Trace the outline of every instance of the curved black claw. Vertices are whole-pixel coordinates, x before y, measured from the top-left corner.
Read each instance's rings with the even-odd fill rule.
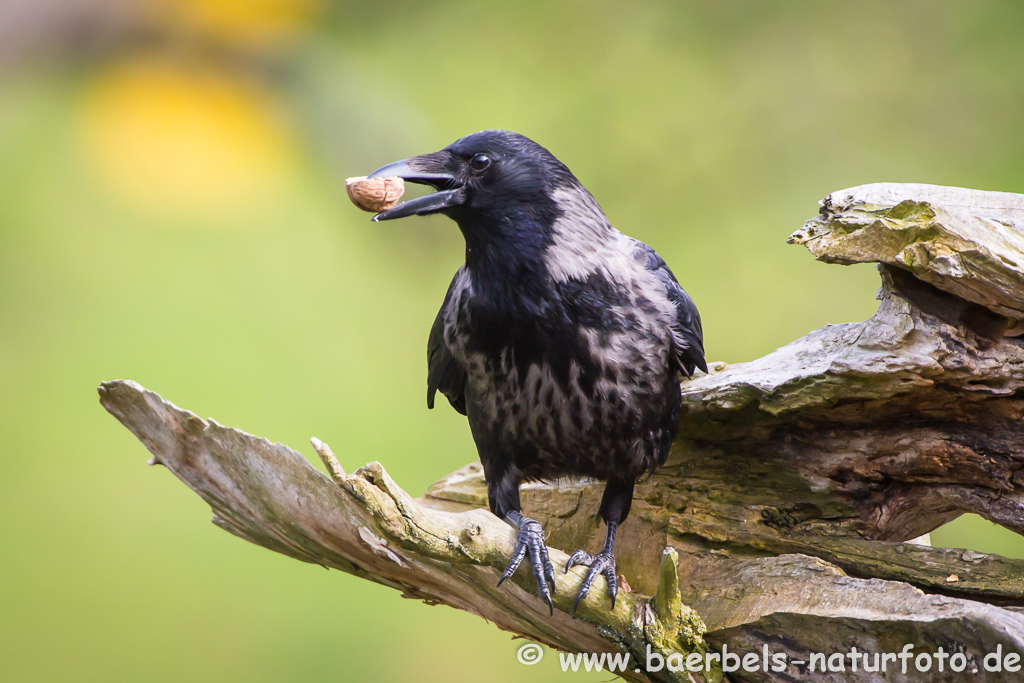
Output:
[[[518,527],[518,535],[514,551],[511,559],[498,583],[498,587],[514,574],[528,552],[531,564],[538,588],[538,593],[548,604],[550,612],[553,616],[553,604],[551,593],[555,588],[554,572],[544,540],[544,532],[542,526],[537,522],[518,513],[509,513],[506,519],[511,523]]]
[[[582,550],[577,550],[567,561],[565,569],[566,574],[573,566],[581,565],[589,567],[573,606],[574,615],[579,603],[587,597],[598,574],[603,574],[606,579],[613,610],[618,590],[616,566],[613,552],[609,550],[603,550],[596,555],[592,555]]]

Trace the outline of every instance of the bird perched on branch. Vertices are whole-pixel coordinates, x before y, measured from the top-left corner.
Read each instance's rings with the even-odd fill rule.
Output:
[[[599,511],[607,529],[604,547],[596,556],[579,549],[568,561],[565,571],[576,565],[590,566],[573,607],[588,595],[598,574],[605,576],[613,608],[618,585],[613,546],[616,530],[629,514],[635,481],[665,462],[681,413],[680,373],[688,377],[698,368],[706,372],[701,321],[695,305],[654,249],[615,230],[589,192],[564,165],[546,149],[520,134],[493,129],[464,137],[440,151],[388,164],[368,178],[395,177],[432,186],[438,191],[402,203],[374,216],[375,221],[440,212],[457,222],[466,242],[465,263],[454,276],[428,338],[428,407],[433,407],[435,392],[440,391],[457,411],[467,416],[485,474],[491,511],[518,529],[515,551],[500,581],[508,579],[528,556],[540,593],[553,612],[554,573],[539,523],[522,515],[518,487],[525,480],[589,477],[607,481]]]

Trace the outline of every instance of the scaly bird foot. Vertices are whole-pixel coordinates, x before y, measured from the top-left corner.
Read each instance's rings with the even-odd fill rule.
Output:
[[[528,552],[538,589],[538,594],[549,604],[549,611],[553,616],[553,603],[551,594],[555,586],[553,567],[544,540],[544,531],[539,523],[516,512],[510,512],[505,519],[518,528],[518,535],[514,551],[511,559],[498,583],[498,587],[514,574]]]
[[[603,574],[606,579],[613,610],[618,590],[616,567],[613,551],[608,549],[604,549],[596,555],[592,555],[582,550],[577,550],[566,563],[565,572],[578,565],[588,566],[589,570],[586,575],[574,603],[573,610],[574,615],[580,602],[587,597],[598,574]]]

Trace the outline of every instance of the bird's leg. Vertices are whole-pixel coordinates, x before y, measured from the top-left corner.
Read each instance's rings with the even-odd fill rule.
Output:
[[[511,559],[498,582],[498,586],[513,575],[527,555],[535,577],[539,594],[548,604],[550,612],[553,616],[553,603],[551,594],[555,587],[554,572],[545,543],[544,531],[539,523],[521,514],[517,473],[514,468],[510,468],[494,477],[488,476],[488,490],[490,507],[493,514],[503,518],[518,530],[517,540]]]
[[[577,550],[567,561],[565,569],[566,574],[573,566],[582,565],[589,567],[573,606],[574,614],[581,600],[587,597],[598,574],[603,575],[606,580],[612,608],[614,607],[618,589],[616,565],[614,555],[614,541],[617,528],[627,517],[631,505],[634,481],[616,481],[610,480],[606,486],[598,513],[606,523],[606,537],[603,549],[594,556],[583,550]]]
[[[526,555],[528,554],[536,581],[539,595],[548,603],[550,613],[553,614],[553,605],[551,593],[555,586],[553,569],[544,540],[544,530],[538,522],[524,516],[518,510],[512,510],[504,518],[519,530],[512,558],[503,573],[498,585],[513,575]]]
[[[607,522],[607,530],[605,543],[601,551],[593,556],[580,548],[568,559],[565,570],[566,574],[573,566],[582,565],[589,567],[578,594],[574,602],[573,610],[574,614],[579,604],[589,593],[596,577],[599,573],[605,576],[613,609],[617,593],[617,574],[614,553],[614,539],[616,530],[619,525],[615,522]]]

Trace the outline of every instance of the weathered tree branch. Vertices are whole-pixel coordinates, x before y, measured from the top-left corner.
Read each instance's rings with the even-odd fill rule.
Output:
[[[214,523],[246,540],[291,557],[351,573],[403,591],[404,595],[471,611],[508,630],[565,650],[612,652],[617,646],[642,654],[648,642],[664,653],[699,650],[704,627],[690,609],[682,605],[677,589],[663,598],[670,620],[657,618],[649,602],[636,594],[623,594],[613,610],[595,596],[579,604],[579,620],[568,616],[585,569],[560,574],[554,616],[548,616],[547,605],[529,593],[534,589],[525,571],[515,574],[514,584],[497,588],[497,582],[515,543],[511,528],[485,510],[448,511],[415,500],[394,483],[379,463],[372,463],[346,476],[321,442],[316,442],[337,481],[325,477],[293,450],[198,417],[167,402],[131,381],[114,381],[100,386],[102,404],[139,437],[153,454],[151,464],[163,464],[214,508]],[[552,547],[551,560],[564,566],[567,556]]]
[[[479,465],[469,465],[439,481],[417,500],[402,491],[376,462],[346,476],[323,443],[313,442],[335,480],[331,481],[289,448],[199,418],[128,381],[109,382],[100,387],[102,404],[139,437],[155,457],[214,507],[215,523],[247,540],[298,559],[347,571],[431,602],[440,602],[481,615],[500,627],[561,649],[586,652],[625,651],[642,663],[649,644],[658,654],[704,652],[726,645],[733,651],[760,652],[762,645],[805,661],[808,653],[841,651],[898,652],[908,642],[921,651],[965,652],[979,672],[972,680],[1007,680],[982,668],[981,657],[997,648],[1024,653],[1024,561],[906,543],[965,512],[974,512],[1018,533],[1024,533],[1024,343],[1015,337],[1024,316],[1024,196],[928,186],[883,184],[833,193],[817,216],[789,238],[829,263],[880,262],[879,311],[865,323],[828,326],[751,363],[713,366],[711,374],[685,382],[681,433],[667,465],[638,487],[633,512],[618,534],[619,569],[634,588],[611,609],[602,589],[580,605],[579,620],[568,616],[583,569],[558,576],[554,617],[549,617],[526,571],[500,590],[495,583],[513,545],[512,529],[486,511],[486,490]],[[567,559],[557,548],[599,547],[602,539],[596,516],[600,484],[524,485],[524,510],[545,525],[555,564]],[[785,671],[728,672],[730,681],[795,680],[959,680],[957,673],[813,673],[793,665]],[[634,680],[717,680],[722,672],[690,674],[665,670],[623,674]]]

